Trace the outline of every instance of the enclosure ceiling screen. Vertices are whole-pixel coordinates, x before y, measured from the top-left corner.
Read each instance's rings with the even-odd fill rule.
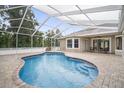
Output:
[[[35,7],[51,16],[53,16],[63,21],[72,25],[75,25],[82,26],[82,29],[88,27],[88,28],[91,27],[98,27],[103,28],[101,27],[108,29],[108,28],[111,29],[111,28],[114,29],[114,28],[116,29],[118,28],[119,16],[121,8],[121,6],[115,5],[104,6],[98,5],[97,6],[93,5],[89,6],[91,5],[85,6],[87,5],[50,5],[46,6],[33,6]]]
[[[25,8],[24,11],[20,11],[20,12],[22,16],[15,18],[17,16],[13,15],[11,16],[9,21],[14,22],[18,23],[17,24],[10,26],[9,22],[7,21],[3,22],[8,25],[9,29],[8,33],[9,32],[12,32],[18,34],[33,36],[37,36],[38,35],[37,32],[43,32],[45,33],[51,30],[59,29],[63,35],[67,35],[74,32],[86,29],[87,28],[96,28],[113,29],[117,30],[118,26],[119,18],[120,11],[122,7],[121,5],[113,5],[103,6],[99,5],[95,6],[71,5],[38,5],[34,6],[11,6],[11,8],[1,8],[0,6],[0,12],[5,11],[9,11],[13,12],[14,9],[18,9],[23,7]],[[31,10],[33,13],[35,17],[34,19],[30,20],[26,14],[28,10]],[[33,28],[32,27],[33,24],[35,24],[35,20],[37,20],[37,21],[39,25],[38,25]],[[26,25],[26,22],[32,22],[32,24],[30,25]],[[11,31],[11,27],[12,29],[14,31]],[[0,20],[2,21],[1,17]]]

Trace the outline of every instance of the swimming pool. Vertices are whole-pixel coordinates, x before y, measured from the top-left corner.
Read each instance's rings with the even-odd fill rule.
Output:
[[[25,62],[24,66],[21,69],[19,73],[19,78],[28,84],[37,87],[54,88],[77,88],[84,87],[89,84],[94,80],[95,80],[98,75],[98,70],[96,66],[84,60],[80,59],[72,58],[64,55],[64,53],[58,52],[46,52],[41,54],[33,56],[25,57],[23,59]]]

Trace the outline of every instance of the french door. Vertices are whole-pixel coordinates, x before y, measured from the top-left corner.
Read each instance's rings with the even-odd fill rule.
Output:
[[[109,40],[105,39],[97,39],[93,40],[93,47],[94,51],[99,52],[109,52]]]

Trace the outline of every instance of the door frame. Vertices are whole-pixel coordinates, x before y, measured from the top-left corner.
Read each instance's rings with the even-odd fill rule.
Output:
[[[103,39],[108,40],[109,40],[109,53],[112,53],[112,48],[111,44],[112,46],[111,37],[102,37],[100,38],[91,38],[91,47],[93,47],[93,40]]]

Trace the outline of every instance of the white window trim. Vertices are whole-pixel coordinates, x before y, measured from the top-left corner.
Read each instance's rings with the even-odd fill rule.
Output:
[[[73,39],[72,38],[68,38],[67,40],[66,38],[66,49],[72,49],[73,47]],[[67,41],[71,39],[72,41],[72,48],[68,48]]]
[[[66,49],[80,49],[80,38],[67,38],[66,41]],[[67,45],[67,40],[70,40],[68,39],[72,39],[72,48],[68,48]],[[74,39],[78,39],[78,48],[75,48],[74,45]]]
[[[112,51],[112,42],[111,37],[103,37],[99,38],[92,38],[91,41],[91,45],[93,48],[93,40],[101,39],[105,39],[109,40],[109,53],[113,52]]]

